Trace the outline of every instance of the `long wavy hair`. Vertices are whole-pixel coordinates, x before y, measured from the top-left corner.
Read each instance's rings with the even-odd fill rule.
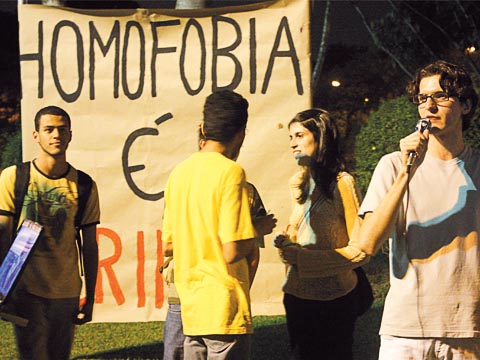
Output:
[[[310,166],[315,184],[321,188],[325,195],[331,198],[333,195],[334,186],[338,173],[345,169],[345,162],[339,148],[338,130],[336,124],[327,111],[319,108],[313,108],[298,113],[288,124],[288,129],[294,123],[298,123],[310,131],[313,135],[317,145],[315,153]]]

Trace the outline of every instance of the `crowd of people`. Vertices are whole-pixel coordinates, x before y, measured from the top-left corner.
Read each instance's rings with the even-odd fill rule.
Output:
[[[463,133],[468,127],[479,101],[470,77],[462,67],[440,60],[419,69],[407,90],[425,126],[399,140],[400,150],[386,155],[378,162],[364,200],[340,153],[337,125],[325,109],[313,108],[298,112],[288,124],[291,152],[299,168],[289,181],[293,206],[287,227],[273,237],[280,259],[286,266],[286,275],[283,290],[291,359],[312,360],[352,360],[355,321],[372,303],[365,300],[368,282],[361,267],[389,240],[390,288],[386,299],[380,331],[381,344],[379,354],[381,360],[431,359],[480,360],[480,151],[464,144]],[[164,359],[249,359],[253,329],[250,301],[250,290],[257,271],[264,236],[272,233],[276,226],[275,215],[267,212],[258,193],[237,161],[246,133],[249,103],[242,95],[223,89],[210,94],[205,101],[199,132],[198,151],[176,166],[170,174],[165,190],[163,221],[163,247],[166,261],[161,270],[168,285],[169,305],[164,330]],[[39,154],[30,164],[28,187],[21,209],[15,208],[17,165],[6,169],[0,174],[0,261],[5,256],[17,226],[24,218],[36,221],[44,227],[39,242],[8,303],[14,313],[30,320],[26,327],[14,325],[21,359],[68,359],[73,339],[74,325],[89,322],[92,318],[98,257],[95,232],[100,216],[97,188],[92,179],[85,204],[80,201],[80,173],[66,161],[66,150],[71,139],[70,116],[57,106],[48,106],[37,113],[33,138],[39,145]],[[85,304],[79,305],[80,271],[86,272],[87,298]],[[81,220],[75,219],[81,207]],[[81,236],[81,249],[76,249]]]

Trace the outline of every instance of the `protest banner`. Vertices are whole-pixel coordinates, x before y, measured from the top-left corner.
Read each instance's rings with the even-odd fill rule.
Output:
[[[83,10],[34,5],[19,5],[23,158],[28,161],[35,156],[37,149],[32,137],[34,115],[42,107],[54,104],[65,109],[72,118],[73,139],[68,150],[68,162],[90,174],[98,184],[101,207],[101,222],[97,232],[100,254],[94,321],[103,322],[164,320],[166,305],[163,280],[158,270],[163,261],[161,242],[164,185],[172,168],[197,149],[198,128],[205,99],[211,92],[220,89],[230,89],[242,94],[250,102],[247,135],[238,162],[245,168],[248,180],[257,186],[266,207],[279,218],[277,230],[285,229],[291,207],[288,179],[296,169],[289,147],[287,123],[296,113],[310,106],[310,75],[309,4],[307,0],[282,0],[236,7],[190,10],[148,9],[126,10]],[[252,292],[253,315],[283,314],[281,285],[286,274],[268,235]]]

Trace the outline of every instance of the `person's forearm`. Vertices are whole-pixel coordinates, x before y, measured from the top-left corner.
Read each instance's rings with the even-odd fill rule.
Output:
[[[240,260],[249,256],[255,246],[253,238],[248,240],[241,240],[229,242],[223,244],[223,255],[225,260],[227,264],[232,264]]]
[[[336,275],[340,273],[348,271],[365,264],[369,261],[370,257],[360,250],[357,245],[349,244],[345,247],[331,250],[318,250],[302,249],[298,251],[296,264],[300,278],[318,278]]]
[[[369,255],[374,255],[381,247],[383,243],[387,240],[395,225],[402,200],[406,191],[408,180],[408,176],[405,172],[401,172],[384,198],[374,212],[368,213],[365,216],[360,230],[359,241],[359,246],[362,251]]]
[[[87,303],[93,304],[95,299],[95,291],[98,269],[98,247],[96,239],[96,226],[91,226],[82,230],[83,246],[83,258],[85,277],[86,287]]]
[[[252,286],[258,267],[259,264],[260,254],[259,248],[256,246],[254,246],[251,253],[246,257],[248,266],[249,276],[249,281],[250,287]]]

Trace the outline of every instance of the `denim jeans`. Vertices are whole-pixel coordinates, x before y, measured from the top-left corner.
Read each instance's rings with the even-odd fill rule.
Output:
[[[164,326],[164,360],[184,360],[184,343],[185,337],[183,333],[183,327],[182,323],[180,305],[178,304],[169,304],[166,319]]]

